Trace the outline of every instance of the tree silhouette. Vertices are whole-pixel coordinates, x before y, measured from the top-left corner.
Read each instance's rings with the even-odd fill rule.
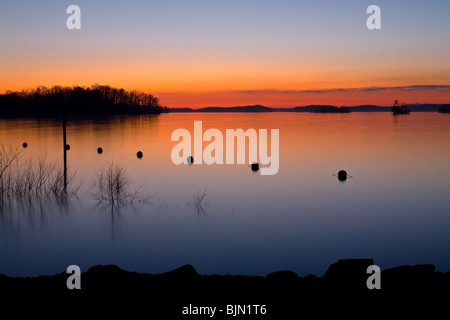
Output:
[[[167,111],[167,108],[160,105],[159,99],[151,94],[145,93],[135,90],[131,91],[127,91],[122,88],[113,88],[107,85],[94,84],[90,87],[82,87],[78,86],[70,87],[54,86],[50,88],[43,86],[39,86],[34,89],[25,89],[21,91],[8,91],[4,94],[0,96],[0,116],[11,115],[31,116],[42,115],[60,115],[62,102],[66,103],[68,114],[90,115],[95,114],[101,115],[116,114],[155,114]]]

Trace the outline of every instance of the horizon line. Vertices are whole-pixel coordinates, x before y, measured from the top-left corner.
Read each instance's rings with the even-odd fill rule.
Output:
[[[151,94],[159,99],[161,105],[171,108],[185,108],[198,109],[210,107],[229,107],[259,105],[275,108],[290,108],[299,106],[312,105],[356,106],[365,105],[392,106],[394,99],[409,104],[447,104],[450,99],[450,84],[415,84],[400,86],[370,86],[339,88],[311,89],[278,89],[274,88],[258,89],[204,90],[164,91],[136,88],[115,84],[101,84],[96,82],[90,85],[79,85],[55,84],[50,86],[38,85],[17,90],[4,90],[3,94],[10,92],[18,92],[36,89],[42,87],[49,89],[56,86],[72,88],[77,87],[89,88],[95,86],[107,86],[128,91],[138,91],[144,93]],[[408,102],[413,99],[414,103]]]

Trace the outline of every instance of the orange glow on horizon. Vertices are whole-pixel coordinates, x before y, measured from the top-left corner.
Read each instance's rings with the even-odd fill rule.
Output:
[[[450,94],[449,90],[440,92],[433,90],[424,90],[411,92],[395,90],[370,91],[369,92],[361,91],[318,93],[284,93],[257,91],[250,94],[246,92],[232,91],[208,92],[166,92],[156,93],[156,96],[160,98],[161,104],[171,107],[185,107],[198,108],[212,106],[229,107],[236,106],[255,105],[257,104],[269,107],[291,107],[308,105],[313,104],[326,104],[338,106],[374,105],[385,106],[391,106],[394,100],[398,100],[405,103],[432,103],[443,104],[450,103]]]
[[[10,90],[18,91],[39,86],[90,86],[96,83],[129,90],[138,90],[159,97],[163,106],[178,107],[229,106],[259,104],[275,107],[286,107],[311,104],[352,105],[365,104],[390,105],[395,99],[409,103],[450,103],[450,47],[446,31],[448,26],[447,5],[432,6],[424,3],[413,10],[413,15],[395,15],[395,10],[404,11],[403,5],[393,4],[381,30],[368,30],[365,22],[366,12],[350,4],[336,6],[331,0],[328,12],[317,11],[323,4],[292,1],[282,5],[276,2],[255,7],[240,1],[199,7],[191,12],[194,5],[182,2],[175,8],[163,1],[155,7],[153,3],[143,1],[140,11],[124,2],[108,5],[112,11],[106,14],[103,7],[97,3],[86,2],[84,9],[86,22],[80,30],[69,30],[64,22],[65,12],[53,5],[12,3],[2,8],[2,49],[0,53],[0,93]],[[448,89],[391,90],[386,88],[412,86],[437,85]],[[351,88],[383,87],[376,92]],[[148,16],[158,6],[159,14]],[[432,10],[425,20],[423,12]],[[36,9],[43,15],[34,15]]]
[[[253,105],[258,104],[271,107],[289,107],[313,104],[328,104],[340,106],[369,104],[382,105],[391,105],[395,99],[409,103],[450,103],[450,90],[424,90],[408,91],[396,90],[368,91],[350,90],[354,88],[408,86],[413,84],[448,84],[447,76],[441,71],[427,71],[428,78],[421,77],[419,70],[403,72],[401,77],[387,77],[391,72],[385,68],[363,68],[358,63],[340,70],[339,66],[332,66],[330,62],[321,66],[298,62],[295,66],[282,61],[270,66],[259,60],[250,63],[244,61],[230,62],[218,65],[211,61],[194,61],[191,65],[181,61],[169,66],[165,65],[130,63],[120,65],[108,60],[101,62],[83,59],[68,66],[67,71],[61,70],[60,65],[47,60],[44,64],[37,64],[32,61],[20,65],[20,70],[15,70],[14,64],[7,66],[4,72],[10,76],[0,79],[0,93],[9,90],[18,91],[29,88],[34,88],[40,85],[50,87],[54,85],[69,86],[90,86],[95,83],[131,90],[137,90],[152,94],[161,99],[161,104],[170,107],[192,107]],[[321,89],[325,92],[305,92],[305,90],[316,91]]]

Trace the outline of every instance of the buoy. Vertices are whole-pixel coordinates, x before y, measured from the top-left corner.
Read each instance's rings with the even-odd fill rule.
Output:
[[[188,156],[187,159],[187,164],[193,164],[194,162],[194,158],[192,156]]]
[[[23,143],[23,148],[27,148],[27,146],[28,146],[26,142]]]
[[[143,155],[142,151],[138,151],[137,154],[137,158],[139,158],[139,159],[143,157]]]
[[[98,155],[99,154],[102,154],[103,152],[103,150],[100,146],[97,150]]]
[[[340,170],[338,173],[338,179],[341,181],[345,181],[347,178],[347,172],[344,170]]]
[[[259,170],[259,164],[256,162],[255,162],[251,164],[251,170],[256,172],[257,171]]]
[[[70,145],[68,144],[65,145],[65,150],[70,150]]]

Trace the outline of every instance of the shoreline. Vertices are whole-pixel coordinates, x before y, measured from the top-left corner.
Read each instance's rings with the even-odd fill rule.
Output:
[[[367,310],[369,315],[377,314],[381,315],[394,311],[415,314],[417,307],[427,311],[434,304],[432,311],[445,308],[448,302],[450,283],[450,271],[444,273],[436,272],[433,265],[400,266],[384,270],[380,272],[381,289],[369,289],[367,283],[371,274],[367,272],[367,267],[374,264],[372,259],[345,259],[332,264],[321,278],[314,275],[300,276],[293,272],[286,270],[272,272],[264,276],[214,275],[201,275],[189,264],[161,274],[149,274],[126,271],[115,265],[97,265],[82,273],[80,279],[80,289],[69,290],[66,284],[73,273],[62,272],[51,276],[41,276],[30,278],[0,276],[0,289],[6,294],[5,308],[12,307],[7,302],[20,302],[26,305],[30,303],[40,305],[44,303],[55,305],[64,304],[76,307],[74,311],[96,311],[113,315],[120,310],[129,314],[147,312],[148,317],[157,316],[161,319],[196,319],[211,318],[211,315],[190,313],[201,307],[211,307],[222,311],[214,314],[214,319],[228,319],[236,317],[224,311],[232,306],[250,306],[246,315],[240,314],[238,319],[282,319],[288,316],[303,315],[307,310],[320,315],[333,315],[340,314],[362,316],[359,310]],[[254,305],[264,306],[266,314],[255,314]]]
[[[98,264],[92,265],[86,269],[81,269],[81,275],[89,274],[93,271],[112,269],[122,273],[130,273],[145,276],[152,276],[156,277],[166,275],[179,273],[180,274],[188,274],[203,277],[231,277],[254,278],[269,278],[275,275],[282,274],[289,274],[293,277],[301,279],[313,277],[318,279],[326,277],[327,273],[332,268],[339,267],[343,264],[352,269],[355,265],[367,264],[367,266],[372,265],[377,265],[372,258],[349,258],[347,259],[340,259],[335,262],[331,263],[322,275],[320,275],[313,273],[309,273],[302,275],[292,270],[288,269],[274,270],[266,274],[232,273],[199,273],[193,264],[187,264],[165,271],[158,273],[147,272],[143,271],[127,270],[116,264]],[[391,272],[394,270],[405,268],[419,268],[425,266],[437,274],[448,274],[450,277],[450,270],[439,270],[434,264],[428,263],[421,263],[417,264],[404,264],[385,268],[380,267],[382,273],[386,271]],[[9,275],[4,273],[0,273],[0,282],[5,279],[27,279],[50,278],[68,274],[65,270],[61,270],[61,272],[29,275]]]

